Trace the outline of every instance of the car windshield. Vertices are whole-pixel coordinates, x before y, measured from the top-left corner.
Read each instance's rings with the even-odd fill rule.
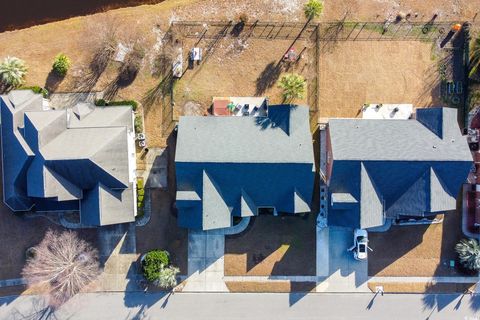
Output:
[[[365,252],[366,250],[366,246],[364,244],[360,244],[359,247],[359,251],[361,252]]]

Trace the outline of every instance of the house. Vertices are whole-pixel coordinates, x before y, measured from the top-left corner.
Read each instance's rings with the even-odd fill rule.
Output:
[[[186,228],[206,230],[230,227],[233,223],[233,217],[249,217],[264,213],[274,214],[281,213],[298,213],[309,212],[315,173],[312,140],[309,124],[309,108],[302,106],[279,105],[269,107],[267,116],[219,117],[207,117],[189,116],[181,117],[179,122],[176,154],[175,158],[177,186],[176,202],[179,225]]]
[[[384,225],[387,219],[416,218],[429,216],[455,209],[457,196],[472,166],[472,157],[466,139],[461,133],[457,121],[457,110],[449,108],[417,109],[415,118],[406,120],[348,119],[331,119],[328,124],[326,133],[327,153],[326,175],[329,201],[328,206],[328,223],[332,225],[366,229]]]
[[[32,211],[37,212],[68,211],[79,212],[81,224],[88,226],[100,226],[134,221],[136,210],[135,169],[136,171],[132,108],[128,106],[105,108],[96,108],[91,104],[81,103],[72,108],[60,110],[44,110],[41,95],[28,90],[17,90],[0,97],[2,126],[1,130],[4,203],[14,212]]]

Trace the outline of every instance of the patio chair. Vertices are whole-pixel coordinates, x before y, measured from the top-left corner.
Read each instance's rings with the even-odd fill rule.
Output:
[[[447,92],[449,95],[453,94],[455,90],[455,86],[453,82],[452,81],[448,81],[450,82],[447,82]]]
[[[463,85],[462,81],[457,81],[455,87],[455,92],[458,94],[462,94],[463,92]]]

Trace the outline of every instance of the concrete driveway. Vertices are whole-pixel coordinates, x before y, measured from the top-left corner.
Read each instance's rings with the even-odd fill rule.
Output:
[[[224,292],[228,290],[223,280],[224,272],[224,258],[225,238],[224,234],[221,230],[209,231],[195,231],[189,230],[188,241],[188,276],[183,291],[190,292]]]
[[[353,229],[337,227],[329,227],[321,230],[319,238],[317,235],[317,248],[322,248],[323,253],[317,256],[317,272],[326,271],[325,265],[328,265],[328,275],[322,274],[317,274],[318,280],[316,291],[319,292],[370,292],[367,286],[368,274],[368,265],[367,261],[358,261],[353,258],[352,252],[347,251],[353,244]],[[324,253],[328,250],[328,255]]]

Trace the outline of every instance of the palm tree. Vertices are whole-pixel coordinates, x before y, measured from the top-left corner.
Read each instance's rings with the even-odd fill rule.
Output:
[[[278,86],[283,90],[282,95],[285,102],[291,102],[296,99],[300,99],[304,97],[304,95],[306,84],[305,79],[301,76],[297,74],[286,74],[279,80]]]
[[[458,253],[460,262],[465,268],[475,271],[480,271],[480,246],[477,240],[470,238],[472,239],[462,239],[455,247],[455,251]]]
[[[480,36],[474,40],[470,54],[470,70],[469,77],[473,77],[477,72],[480,65]]]
[[[24,61],[18,58],[14,57],[6,57],[2,63],[0,63],[0,80],[5,86],[15,88],[23,84],[27,72],[27,68]]]
[[[317,17],[322,13],[323,9],[323,2],[319,0],[310,0],[305,4],[304,8],[304,12],[306,17],[309,21]]]

